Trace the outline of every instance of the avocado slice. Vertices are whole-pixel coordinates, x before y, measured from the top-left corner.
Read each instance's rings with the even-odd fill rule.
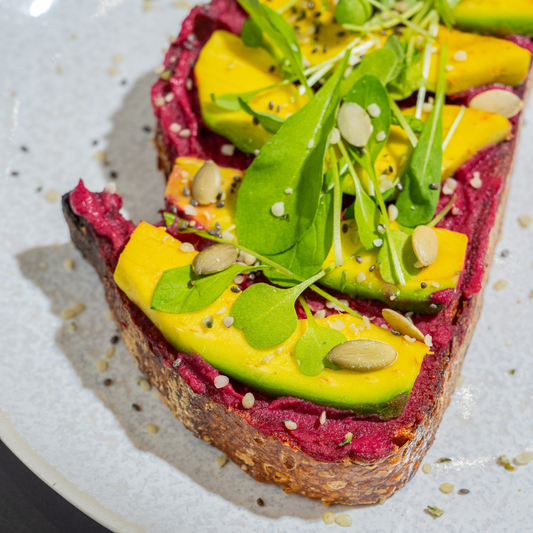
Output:
[[[500,35],[518,34],[528,36],[533,35],[533,3],[529,0],[514,0],[510,2],[506,0],[461,0],[454,9],[454,13],[458,26],[464,29],[481,33],[490,33]]]
[[[321,325],[327,327],[334,322],[338,330],[340,320],[345,324],[342,331],[348,340],[364,338],[384,341],[393,346],[399,354],[393,365],[378,371],[366,372],[325,369],[317,376],[307,376],[300,372],[294,355],[294,345],[307,329],[307,320],[299,320],[297,330],[287,341],[272,349],[258,350],[248,346],[243,331],[223,324],[223,318],[229,316],[231,307],[239,295],[228,288],[219,299],[205,309],[191,313],[171,314],[151,309],[150,305],[156,285],[165,270],[191,264],[196,252],[182,252],[180,241],[167,234],[165,229],[141,222],[135,230],[120,257],[114,276],[116,283],[156,326],[176,349],[191,353],[198,353],[222,373],[251,386],[260,391],[273,396],[292,396],[312,401],[319,404],[352,411],[358,414],[372,414],[384,419],[394,418],[402,412],[419,372],[424,356],[431,351],[425,344],[417,341],[413,343],[394,335],[388,330],[373,325],[365,326],[363,321],[345,314],[315,320]],[[210,315],[214,318],[212,328],[206,328],[201,320]]]
[[[436,51],[432,56],[428,82],[435,86],[437,82],[441,48],[444,43],[448,42],[448,54],[447,64],[449,69],[446,74],[446,94],[454,94],[472,87],[497,83],[513,86],[518,86],[526,79],[531,59],[531,52],[505,39],[462,32],[457,30],[451,32],[444,26],[440,26],[435,43]]]
[[[241,110],[235,111],[224,109],[213,102],[212,95],[218,97],[229,94],[240,94],[275,85],[283,81],[275,61],[264,49],[246,47],[240,37],[223,30],[216,30],[201,51],[194,69],[198,90],[198,95],[202,117],[207,127],[225,137],[244,152],[250,153],[260,149],[273,135],[254,122],[253,117]],[[260,92],[248,104],[255,111],[270,113],[284,119],[293,114],[308,101],[305,95],[300,96],[295,85],[291,83]]]
[[[511,131],[510,121],[500,115],[474,109],[466,108],[464,114],[444,151],[441,176],[443,180],[455,173],[458,168],[480,150],[485,147],[502,142]],[[395,182],[404,160],[407,156],[410,143],[405,133],[401,127],[392,125],[389,138],[379,155],[376,162],[376,171],[379,180],[385,184],[384,191],[387,187],[385,180],[389,182],[388,186]],[[446,137],[460,110],[460,106],[446,105],[443,111],[443,139]],[[355,195],[353,180],[348,176],[344,183],[344,193]],[[415,108],[402,109],[402,114],[414,116]],[[366,174],[362,168],[358,167],[357,172],[366,184]],[[429,115],[429,111],[423,111],[421,119],[426,121]]]

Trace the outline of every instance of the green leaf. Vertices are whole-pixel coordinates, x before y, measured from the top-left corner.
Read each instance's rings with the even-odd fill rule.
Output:
[[[241,265],[232,265],[224,271],[206,276],[197,276],[190,265],[187,265],[165,271],[159,281],[152,297],[151,308],[173,314],[192,312],[203,309],[218,299],[231,283],[236,276],[242,273],[259,269]]]
[[[435,0],[434,5],[435,3],[435,8],[439,14],[440,17],[449,30],[453,31],[456,21],[455,16],[450,6],[446,0]]]
[[[381,81],[375,75],[366,75],[356,82],[347,94],[344,100],[346,103],[351,102],[356,103],[367,111],[369,106],[373,104],[377,105],[381,111],[379,117],[374,117],[370,116],[373,128],[373,132],[365,148],[370,154],[373,165],[387,140],[390,128],[391,117],[391,113],[388,95]],[[376,136],[381,132],[385,133],[385,137],[382,141],[377,141]]]
[[[327,361],[326,356],[333,348],[347,340],[344,334],[334,328],[321,326],[316,322],[303,298],[299,298],[306,313],[308,322],[308,327],[304,333],[296,343],[294,350],[294,355],[299,365],[299,369],[304,375],[311,376],[319,375],[323,370]]]
[[[252,18],[247,18],[244,22],[240,35],[242,39],[245,46],[254,48],[262,45],[263,39],[263,35],[261,29],[257,25]]]
[[[391,34],[387,39],[384,45],[384,49],[390,50],[395,54],[396,58],[394,69],[390,72],[389,77],[385,82],[381,80],[384,85],[386,85],[396,79],[405,69],[406,54],[405,53],[404,47],[398,38],[395,34]]]
[[[322,270],[315,276],[296,286],[289,289],[281,289],[262,283],[252,285],[240,294],[232,307],[230,316],[234,317],[234,327],[242,329],[249,345],[256,349],[267,349],[281,344],[293,334],[297,327],[298,321],[294,304],[299,295],[308,287],[325,274]]]
[[[240,187],[236,208],[236,221],[239,240],[241,244],[262,254],[275,255],[287,250],[296,244],[315,219],[322,186],[324,161],[339,99],[338,84],[344,71],[347,60],[347,55],[331,77],[310,102],[286,120],[279,130],[263,147],[246,172],[246,178]],[[284,212],[288,217],[275,217],[270,209],[277,202],[284,202]],[[289,188],[293,190],[292,195],[284,192]]]
[[[418,259],[414,253],[411,236],[399,230],[391,230],[395,249],[399,252],[400,264],[406,281],[413,278],[419,273],[419,269],[414,266]],[[395,277],[393,272],[391,251],[387,240],[384,243],[378,255],[377,262],[380,263],[380,275],[387,283],[396,284]]]
[[[321,194],[317,212],[313,223],[298,242],[290,249],[277,255],[267,256],[272,260],[288,269],[296,276],[302,279],[306,279],[316,274],[321,268],[331,249],[333,238],[333,188]],[[276,271],[265,271],[265,276],[274,283],[283,286],[294,286],[295,280]]]
[[[367,9],[367,3],[363,0],[339,0],[335,8],[335,18],[339,24],[349,24],[361,26],[370,18],[370,10]]]
[[[399,211],[398,222],[404,225],[412,227],[429,222],[433,217],[441,191],[429,188],[431,183],[440,183],[443,152],[442,148],[443,132],[442,117],[444,105],[445,73],[447,50],[446,43],[442,48],[440,61],[438,86],[434,106],[412,155],[411,162],[406,174],[403,191],[399,194],[396,204]]]
[[[387,88],[390,95],[394,100],[402,100],[408,97],[427,83],[423,76],[422,71],[417,63],[413,63],[405,69],[396,79],[388,84]]]
[[[410,126],[412,131],[417,134],[421,134],[425,127],[425,123],[421,120],[413,116],[407,115],[403,115],[408,125]],[[392,118],[391,125],[401,126],[401,125],[396,116],[392,114]]]
[[[264,112],[259,112],[252,109],[246,102],[239,98],[239,103],[243,111],[252,116],[256,118],[264,129],[269,132],[274,134],[278,131],[281,126],[285,121],[284,119],[276,115],[270,113]]]
[[[281,52],[277,58],[280,63],[283,67],[289,67],[292,72],[306,89],[307,93],[311,99],[314,95],[307,83],[307,80],[303,72],[302,63],[302,55],[295,33],[292,28],[285,20],[282,16],[257,0],[238,0],[240,5],[250,16],[258,28],[267,36],[277,49]]]
[[[224,109],[231,111],[241,111],[241,106],[239,100],[241,100],[247,103],[251,101],[256,95],[268,88],[262,88],[260,89],[243,93],[233,94],[229,94],[218,96],[211,94],[211,98],[214,103],[218,106]]]
[[[364,57],[360,64],[355,68],[349,76],[342,81],[340,87],[341,97],[345,96],[350,90],[356,82],[365,76],[370,75],[374,76],[380,80],[382,84],[386,85],[393,77],[398,67],[398,61],[396,53],[392,49],[383,48],[374,51]]]

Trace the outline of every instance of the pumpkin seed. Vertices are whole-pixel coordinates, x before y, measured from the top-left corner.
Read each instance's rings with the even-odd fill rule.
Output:
[[[398,355],[394,347],[387,343],[382,341],[367,339],[357,339],[344,342],[334,347],[327,355],[328,360],[344,369],[359,371],[373,371],[380,370],[389,366],[394,363]]]
[[[219,244],[215,244],[205,249],[196,255],[192,263],[193,272],[197,275],[206,275],[222,271],[226,269],[236,261],[238,256],[238,251],[233,245],[225,243],[221,243]]]
[[[341,106],[337,117],[338,127],[342,136],[351,144],[358,147],[365,147],[373,131],[373,127],[369,115],[362,107],[355,103],[346,103]]]
[[[413,248],[418,261],[424,266],[428,266],[434,263],[437,258],[439,245],[438,238],[433,228],[424,225],[420,225],[413,231],[412,240]]]
[[[507,118],[511,118],[523,109],[523,102],[517,95],[510,91],[499,89],[494,89],[477,94],[470,102],[468,107],[488,112],[496,113]]]
[[[382,315],[383,317],[391,327],[393,330],[398,331],[403,335],[407,335],[424,343],[425,339],[423,334],[411,321],[401,314],[390,309],[382,309]]]
[[[215,202],[221,187],[221,182],[222,180],[220,171],[217,165],[211,160],[205,162],[195,175],[193,179],[192,188],[192,197],[202,205],[207,205]]]
[[[454,491],[455,489],[455,485],[450,483],[442,483],[439,488],[439,490],[445,494],[448,494]]]

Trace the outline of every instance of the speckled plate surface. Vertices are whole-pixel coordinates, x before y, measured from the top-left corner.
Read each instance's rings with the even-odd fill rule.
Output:
[[[137,386],[138,371],[120,341],[105,373],[97,370],[94,362],[109,352],[115,329],[109,317],[98,278],[73,247],[60,209],[59,195],[71,189],[81,176],[89,188],[99,190],[114,178],[130,218],[152,220],[162,203],[164,189],[151,144],[149,89],[169,36],[176,36],[186,11],[183,3],[166,0],[82,0],[0,0],[1,99],[0,132],[0,243],[0,319],[0,437],[41,477],[76,505],[114,531],[164,533],[179,531],[322,531],[330,527],[322,524],[323,505],[253,481],[232,463],[220,470],[216,462],[218,451],[191,436],[152,393]],[[513,532],[533,531],[533,463],[510,472],[495,463],[498,455],[533,451],[533,319],[533,225],[523,229],[518,222],[519,215],[533,215],[531,172],[533,165],[533,106],[529,106],[516,162],[507,213],[480,320],[463,369],[464,383],[457,389],[426,461],[433,466],[430,474],[418,473],[409,485],[382,506],[359,508],[332,507],[333,512],[348,512],[353,519],[352,531]],[[61,311],[80,301],[87,309],[71,320],[60,319]],[[423,511],[429,504],[444,509],[444,515],[435,520]],[[455,492],[445,495],[438,490],[441,482],[455,483]],[[509,280],[505,290],[494,291],[493,284],[500,279]],[[146,425],[152,423],[161,429],[157,435],[148,434]],[[74,260],[74,270],[64,267],[67,259]],[[460,487],[471,490],[467,496],[457,494]],[[441,457],[449,457],[452,462],[435,463]]]

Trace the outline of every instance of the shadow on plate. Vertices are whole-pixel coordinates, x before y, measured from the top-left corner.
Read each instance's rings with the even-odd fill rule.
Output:
[[[55,315],[79,302],[87,307],[76,317],[64,321],[56,336],[56,341],[80,377],[84,387],[91,389],[114,415],[135,447],[140,450],[155,454],[208,491],[219,495],[235,505],[269,518],[295,516],[310,520],[320,518],[326,508],[320,504],[295,495],[286,495],[280,488],[254,481],[231,462],[221,470],[215,460],[220,452],[192,436],[173,416],[158,398],[154,389],[145,392],[137,382],[140,376],[129,353],[121,342],[112,344],[117,329],[109,312],[98,276],[72,244],[31,249],[19,255],[18,260],[22,274],[40,288],[51,301],[51,310]],[[163,205],[164,183],[162,176],[156,169],[156,156],[150,141],[151,134],[144,131],[142,127],[154,124],[149,99],[149,92],[154,75],[146,75],[138,81],[125,98],[123,106],[112,118],[114,127],[108,138],[107,158],[110,166],[104,166],[106,173],[110,169],[117,173],[116,181],[118,190],[124,197],[124,205],[131,219],[158,220],[157,210]],[[108,370],[99,373],[94,362],[103,358],[108,364]],[[160,427],[157,435],[148,434],[146,427],[150,423]],[[67,260],[74,260],[74,269],[70,270],[64,265]],[[348,508],[342,506],[331,506],[331,510],[339,512]],[[179,497],[180,487],[169,487]],[[259,497],[266,503],[262,508],[256,503]],[[111,348],[115,348],[112,357],[106,358]]]

